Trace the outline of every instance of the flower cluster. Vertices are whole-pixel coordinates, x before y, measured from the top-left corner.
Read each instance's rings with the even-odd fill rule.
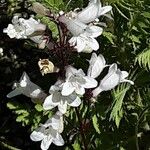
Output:
[[[102,7],[100,0],[91,0],[86,8],[79,12],[75,11],[58,15],[58,17],[53,17],[54,21],[59,27],[62,31],[61,33],[65,33],[63,32],[64,25],[67,31],[71,33],[71,37],[63,39],[69,39],[67,44],[65,43],[60,43],[56,45],[54,50],[58,56],[60,54],[60,62],[64,61],[62,65],[63,70],[60,68],[55,67],[53,63],[47,59],[40,60],[38,64],[40,68],[42,75],[55,72],[60,75],[57,80],[55,84],[51,86],[49,90],[49,94],[47,94],[37,85],[30,81],[28,75],[24,72],[19,82],[14,84],[14,90],[7,95],[8,99],[9,98],[22,94],[26,96],[31,98],[34,102],[38,102],[42,103],[44,110],[51,110],[57,106],[57,110],[56,114],[49,119],[37,129],[33,131],[30,137],[34,141],[41,141],[41,150],[47,150],[52,143],[58,146],[62,146],[64,143],[63,137],[59,134],[63,132],[63,116],[67,110],[67,105],[74,107],[78,107],[82,102],[83,96],[87,94],[87,91],[90,91],[91,97],[90,95],[89,100],[93,98],[96,99],[101,92],[110,90],[114,88],[119,84],[123,82],[127,82],[134,85],[133,81],[127,80],[128,72],[119,70],[116,63],[110,64],[112,65],[107,65],[104,56],[100,54],[92,53],[91,57],[89,61],[89,65],[88,69],[86,73],[80,68],[80,69],[75,68],[74,66],[70,65],[67,58],[69,52],[73,53],[74,51],[70,51],[71,48],[77,50],[77,52],[83,52],[90,53],[99,49],[99,43],[95,38],[102,34],[103,29],[101,27],[94,25],[95,20],[109,11],[113,8],[109,6]],[[7,28],[3,30],[11,38],[28,38],[39,44],[43,43],[43,37],[46,26],[31,18],[27,20],[15,16],[12,21],[13,24],[9,24]],[[100,82],[98,79],[105,67],[109,67],[108,72],[104,78]],[[34,4],[34,6],[38,5],[43,11],[46,10],[46,12],[41,14],[45,14],[48,10],[42,6],[38,3],[39,4]],[[69,48],[65,46],[69,43]],[[38,35],[34,34],[38,31]],[[50,15],[51,18],[55,15]],[[64,35],[60,35],[61,38]],[[49,44],[48,48],[51,46]],[[67,57],[65,54],[67,52]],[[66,35],[70,36],[70,34]]]
[[[99,49],[99,44],[96,40],[95,38],[101,35],[103,30],[101,27],[93,25],[93,22],[98,18],[111,10],[112,8],[113,7],[109,6],[102,7],[101,4],[100,0],[93,0],[95,1],[91,1],[87,7],[80,12],[69,12],[68,14],[60,16],[59,20],[65,24],[68,30],[72,33],[73,37],[69,40],[69,43],[76,48],[78,52],[84,52],[89,53],[93,51],[93,50],[96,51]]]
[[[41,144],[41,149],[43,150],[47,150],[51,144],[52,143],[53,143],[58,146],[60,146],[64,145],[64,141],[61,135],[59,134],[62,133],[63,129],[63,118],[61,113],[60,112],[56,112],[56,114],[49,119],[43,124],[41,126],[31,133],[30,138],[34,141],[42,141]]]
[[[44,38],[45,37],[41,34],[46,30],[46,25],[42,24],[38,21],[37,22],[34,18],[30,17],[29,19],[19,18],[17,17],[19,16],[14,16],[12,20],[12,24],[9,24],[8,27],[3,30],[4,33],[8,33],[6,34],[11,38],[21,39],[25,39],[29,38],[30,39],[36,43],[39,44],[39,46],[39,48],[41,44],[42,45],[45,45],[46,41]],[[44,49],[45,46],[43,46]]]

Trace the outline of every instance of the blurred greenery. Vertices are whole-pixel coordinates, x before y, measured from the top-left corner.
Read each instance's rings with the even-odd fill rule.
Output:
[[[100,22],[106,22],[107,27],[105,27],[102,35],[98,39],[100,46],[98,53],[103,54],[109,64],[116,62],[122,70],[127,70],[129,73],[130,79],[135,82],[135,86],[129,86],[129,84],[122,84],[120,85],[112,91],[104,92],[101,94],[96,102],[83,101],[83,104],[79,107],[82,121],[85,122],[84,127],[84,132],[86,136],[86,141],[89,149],[93,150],[150,150],[150,144],[150,71],[150,0],[102,0],[103,5],[107,5],[110,4],[113,8],[110,16],[114,19],[109,19],[109,17],[104,16],[100,18]],[[40,149],[40,143],[32,142],[29,137],[32,130],[36,128],[40,123],[44,122],[47,116],[50,117],[53,112],[42,111],[41,105],[36,105],[32,103],[30,99],[24,96],[18,96],[11,99],[7,99],[6,96],[11,90],[12,85],[14,81],[19,79],[23,71],[26,71],[34,82],[40,86],[48,93],[50,85],[54,84],[56,80],[56,74],[50,74],[43,76],[40,73],[37,63],[40,58],[52,58],[44,51],[39,50],[28,40],[22,40],[10,39],[3,31],[11,21],[14,14],[18,14],[26,19],[31,15],[35,15],[35,13],[28,9],[35,0],[0,0],[0,47],[2,47],[4,51],[4,55],[0,57],[0,116],[1,120],[0,127],[0,149],[12,149],[17,150],[17,148],[24,150]],[[73,108],[70,108],[64,118],[65,129],[62,135],[64,137],[66,144],[62,147],[57,147],[53,145],[49,148],[54,149],[78,150],[83,149],[81,142],[81,137],[79,133],[79,123]],[[36,0],[55,12],[72,10],[78,7],[81,8],[87,6],[88,2],[87,0]],[[84,66],[87,69],[88,63],[86,60],[90,58],[90,54],[82,54],[77,57],[74,55],[72,60],[77,68]],[[58,32],[55,25],[45,17],[36,15],[36,17],[41,19],[42,22],[47,24],[52,31],[54,37],[57,37]]]

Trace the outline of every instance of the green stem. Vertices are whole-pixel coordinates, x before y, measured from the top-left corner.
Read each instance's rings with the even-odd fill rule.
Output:
[[[1,141],[0,142],[0,146],[3,150],[4,147],[4,149],[15,150],[22,150],[9,145],[8,144]]]

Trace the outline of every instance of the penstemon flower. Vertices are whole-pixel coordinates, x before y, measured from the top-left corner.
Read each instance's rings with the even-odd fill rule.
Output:
[[[7,34],[10,38],[23,39],[29,38],[30,39],[36,43],[39,44],[39,48],[41,46],[41,47],[42,48],[46,46],[45,45],[46,41],[42,35],[46,28],[46,25],[40,23],[31,17],[32,18],[26,19],[22,18],[18,18],[18,16],[14,16],[12,20],[12,24],[9,24],[8,27],[3,30],[4,33],[8,33]],[[40,45],[42,44],[45,46],[43,46]]]
[[[73,35],[73,36],[69,41],[69,42],[71,46],[76,46],[73,48],[77,49],[78,52],[84,52],[89,53],[95,50],[95,51],[99,49],[99,45],[95,38],[102,34],[102,28],[97,26],[87,25],[89,23],[93,22],[95,19],[111,10],[113,8],[110,6],[101,7],[101,5],[100,0],[94,0],[89,3],[88,7],[84,9],[80,12],[79,13],[73,12],[69,12],[68,14],[64,15],[59,18],[59,21],[65,24],[67,28]]]
[[[48,110],[53,108],[57,106],[58,106],[58,110],[62,113],[64,113],[62,114],[66,113],[67,109],[67,105],[74,107],[78,107],[81,103],[81,100],[78,95],[74,92],[67,96],[63,96],[61,93],[63,84],[62,81],[58,81],[54,84],[56,85],[51,86],[50,90],[49,91],[51,95],[50,95],[47,97],[46,98],[44,102],[43,107],[46,110]]]
[[[80,69],[78,70],[71,66],[69,66],[68,68],[67,66],[66,73],[66,81],[63,85],[62,91],[62,95],[67,96],[74,92],[75,92],[80,95],[83,95],[85,92],[85,88],[87,89],[96,87],[97,85],[97,81],[91,77],[87,76],[85,76],[85,74],[82,69]]]
[[[77,19],[73,19],[73,20],[64,16],[61,16],[59,20],[65,24],[66,24],[67,28],[73,35],[73,36],[69,41],[69,42],[71,46],[75,46],[75,48],[76,48],[78,52],[85,52],[89,53],[93,51],[94,49],[95,51],[99,49],[99,45],[95,38],[102,34],[103,29],[100,27],[91,25],[87,25],[83,23],[78,21]]]
[[[28,36],[32,36],[33,33],[37,31],[45,31],[46,27],[46,26],[40,23],[31,17],[32,18],[26,19],[22,18],[18,18],[18,16],[14,16],[12,20],[12,24],[9,24],[7,28],[2,31],[5,33],[7,33],[10,38],[16,38],[18,39],[23,38],[27,38]]]
[[[19,83],[15,83],[14,86],[15,89],[8,94],[7,97],[10,98],[11,98],[18,95],[22,94],[28,97],[29,97],[34,100],[35,99],[44,100],[46,96],[47,96],[39,86],[30,81],[30,79],[26,73],[24,72],[20,79]]]
[[[96,53],[92,53],[91,59],[90,59],[89,63],[90,65],[88,69],[87,75],[93,78],[97,78],[103,70],[107,65],[106,66],[106,62],[103,56],[102,54],[101,56],[101,54],[97,56],[97,54]]]
[[[75,50],[76,48],[78,52],[82,52],[91,53],[93,50],[96,51],[99,49],[99,44],[95,38],[102,34],[102,28],[95,26],[89,26],[91,27],[87,27],[83,33],[78,36],[73,36],[69,41],[69,42],[71,46],[74,46]]]
[[[93,90],[93,96],[95,97],[103,91],[107,91],[112,89],[118,85],[118,84],[123,82],[127,82],[133,85],[134,83],[133,81],[125,79],[128,75],[128,72],[124,71],[119,71],[121,70],[117,68],[117,63],[116,65],[115,63],[111,65],[109,69],[108,74],[101,80],[100,84],[97,88]]]
[[[58,112],[53,116],[51,117],[53,118],[48,119],[45,124],[42,125],[34,131],[32,132],[30,136],[31,140],[36,141],[34,142],[38,141],[42,141],[41,144],[41,149],[43,150],[47,150],[51,144],[52,143],[56,144],[54,145],[60,146],[64,145],[64,141],[61,135],[59,134],[62,133],[63,129],[63,118],[61,113],[59,112]]]
[[[76,17],[77,19],[78,20],[83,23],[87,23],[85,24],[92,22],[97,18],[98,18],[111,10],[113,8],[110,6],[106,6],[102,7],[100,0],[90,0],[90,1],[89,5],[80,12],[78,13]]]

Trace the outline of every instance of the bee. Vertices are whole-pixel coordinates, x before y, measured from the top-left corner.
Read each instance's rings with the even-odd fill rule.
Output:
[[[41,74],[44,76],[46,74],[50,73],[59,72],[59,68],[55,67],[53,63],[50,61],[48,60],[50,59],[41,59],[38,61],[38,65],[40,69]]]

